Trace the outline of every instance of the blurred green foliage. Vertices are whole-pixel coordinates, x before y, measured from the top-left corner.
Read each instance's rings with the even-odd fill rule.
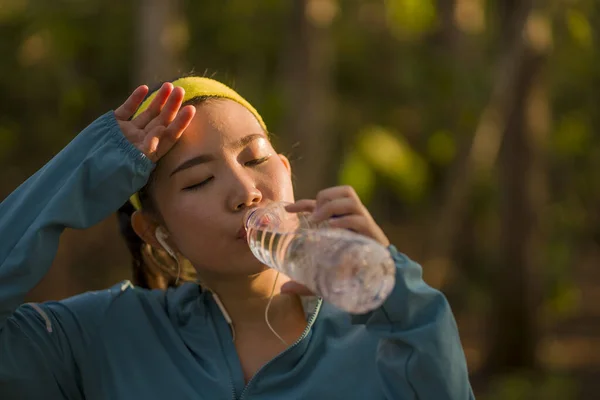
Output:
[[[577,393],[577,386],[570,377],[558,375],[552,375],[541,377],[532,377],[525,373],[517,373],[510,375],[496,378],[492,384],[488,395],[480,397],[484,400],[558,400],[574,398]]]

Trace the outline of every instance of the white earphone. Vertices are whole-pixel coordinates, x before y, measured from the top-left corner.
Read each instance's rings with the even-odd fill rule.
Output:
[[[175,282],[176,286],[179,281],[180,271],[181,273],[181,267],[180,262],[174,251],[171,248],[166,242],[168,235],[161,227],[157,227],[155,231],[155,236],[157,240],[163,248],[175,261],[177,265],[177,277]]]
[[[157,227],[155,232],[155,236],[157,240],[168,254],[172,257],[177,260],[177,258],[174,252],[166,242],[166,239],[168,236],[164,230],[160,227]]]

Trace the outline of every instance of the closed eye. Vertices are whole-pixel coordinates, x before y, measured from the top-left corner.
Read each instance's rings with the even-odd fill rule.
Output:
[[[265,157],[264,157],[246,162],[244,165],[247,166],[255,166],[263,163],[267,161],[271,156],[270,155]]]
[[[196,184],[183,188],[184,191],[189,191],[196,190],[204,186],[208,183],[214,179],[214,177],[211,177],[207,179],[197,184]]]
[[[181,190],[187,191],[191,191],[196,190],[201,188],[210,182],[215,178],[213,177],[209,177],[209,178],[197,184],[191,185],[184,188]],[[245,163],[244,165],[250,167],[259,165],[267,161],[272,156],[268,156],[252,160]]]

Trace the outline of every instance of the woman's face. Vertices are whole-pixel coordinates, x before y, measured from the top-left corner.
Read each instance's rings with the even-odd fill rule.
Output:
[[[293,201],[293,191],[289,163],[286,158],[276,153],[258,121],[246,108],[233,100],[208,100],[199,106],[193,120],[173,149],[161,159],[156,170],[152,193],[169,236],[169,242],[185,257],[190,260],[199,272],[223,274],[253,274],[263,269],[260,263],[253,257],[243,235],[243,216],[249,207],[258,206],[270,201]]]

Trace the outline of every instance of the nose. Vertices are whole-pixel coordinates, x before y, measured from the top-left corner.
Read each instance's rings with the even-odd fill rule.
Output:
[[[232,182],[231,190],[228,201],[228,208],[234,212],[241,211],[256,205],[262,201],[262,194],[260,190],[257,189],[255,181],[247,174],[242,172],[234,175]]]

